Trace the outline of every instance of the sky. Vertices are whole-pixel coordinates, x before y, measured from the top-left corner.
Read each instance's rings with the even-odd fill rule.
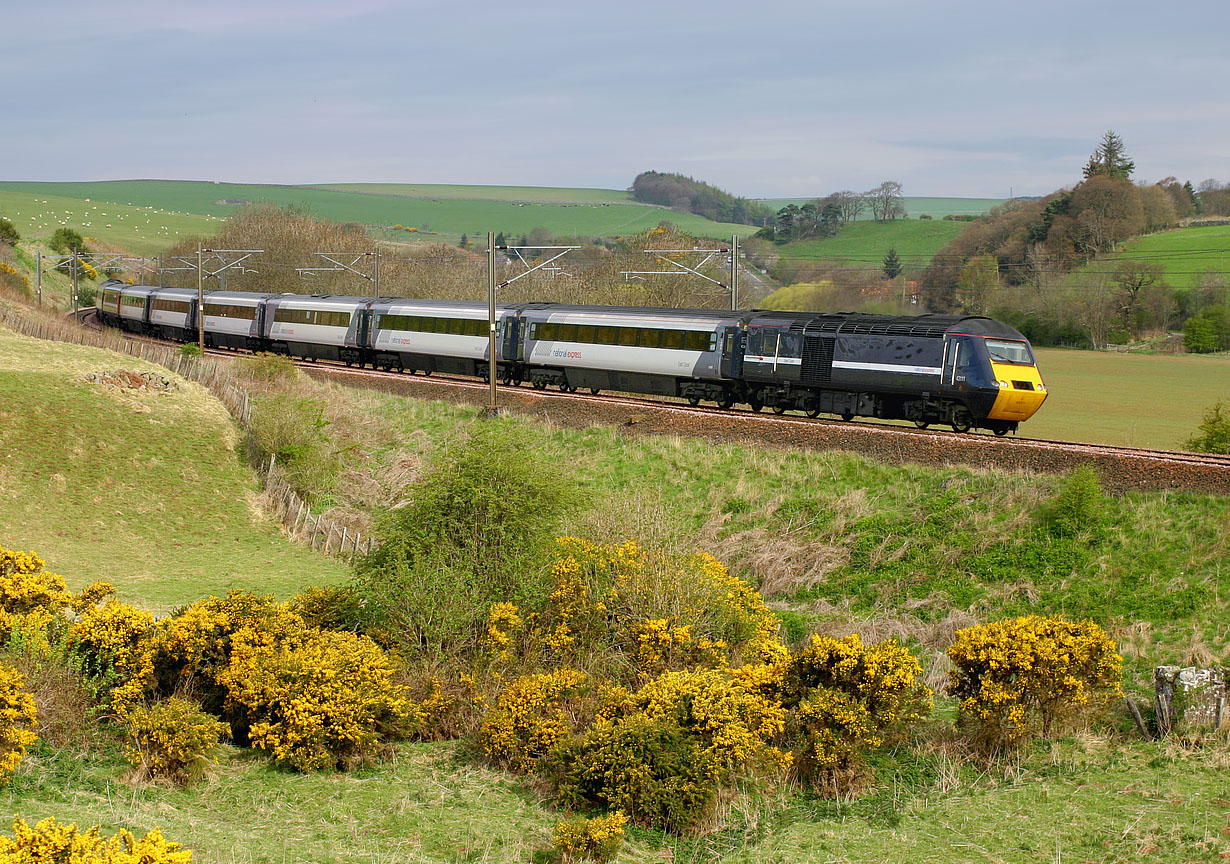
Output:
[[[1225,0],[1006,2],[999,0],[830,0],[518,2],[402,0],[5,0],[0,5],[0,180],[181,179],[283,184],[349,182],[493,184],[624,189],[644,170],[680,172],[745,197],[810,197],[898,180],[907,196],[1001,197],[1039,195],[1079,182],[1081,170],[1106,130],[1116,131],[1136,165],[1136,181],[1230,179],[1230,3]]]

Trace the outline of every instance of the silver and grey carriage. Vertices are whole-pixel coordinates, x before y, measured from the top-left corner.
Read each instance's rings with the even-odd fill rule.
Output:
[[[119,292],[117,311],[118,324],[124,329],[137,333],[147,332],[149,307],[152,292],[157,291],[155,287],[139,285],[126,285]]]
[[[110,326],[119,326],[121,291],[128,286],[120,280],[108,279],[100,285],[96,295],[95,307],[98,316],[103,323]]]
[[[150,289],[148,321],[148,331],[155,336],[182,341],[189,341],[196,338],[198,331],[198,292],[192,289],[159,287]]]
[[[263,301],[278,296],[274,294],[226,291],[212,291],[204,295],[204,336],[207,346],[259,351],[262,347],[261,334],[266,307]]]
[[[529,380],[539,389],[552,385],[568,390],[588,388],[595,392],[605,389],[685,397],[694,403],[707,398],[729,406],[734,400],[736,391],[732,385],[728,350],[741,319],[734,313],[702,310],[644,309],[542,305],[524,307],[520,316],[521,356]]]
[[[339,295],[285,295],[274,296],[264,301],[264,318],[261,331],[264,347],[273,352],[310,359],[326,359],[360,364],[365,362],[364,337],[361,327],[367,317],[363,314],[372,301],[368,298]]]
[[[490,336],[489,307],[483,303],[382,298],[370,303],[368,341],[373,365],[380,368],[418,372],[485,376],[489,374]],[[515,351],[516,311],[499,305],[496,309],[496,358],[499,377],[509,380],[514,376],[513,367],[506,362]]]

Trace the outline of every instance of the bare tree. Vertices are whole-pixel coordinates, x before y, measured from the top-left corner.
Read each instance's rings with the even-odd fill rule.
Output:
[[[880,186],[866,193],[865,198],[869,201],[873,216],[878,221],[887,221],[905,216],[905,211],[902,193],[902,183],[895,181],[884,181]]]
[[[844,190],[829,196],[840,209],[842,222],[847,224],[856,221],[866,208],[866,201],[864,196],[849,190]]]

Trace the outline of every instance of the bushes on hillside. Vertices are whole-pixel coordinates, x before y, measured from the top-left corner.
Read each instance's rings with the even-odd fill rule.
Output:
[[[37,711],[33,697],[23,689],[25,685],[24,676],[8,665],[0,664],[0,783],[6,782],[16,768],[27,748],[37,740],[37,736],[32,730],[37,721]]]
[[[216,718],[202,711],[195,703],[176,697],[171,697],[150,707],[135,706],[124,717],[130,742],[126,754],[137,768],[139,779],[164,780],[174,785],[186,785],[199,778],[212,751],[216,749],[220,739],[227,731],[227,726]]]
[[[1194,452],[1222,454],[1230,454],[1230,413],[1228,413],[1220,400],[1205,412],[1199,428],[1199,433],[1186,441],[1184,447]]]

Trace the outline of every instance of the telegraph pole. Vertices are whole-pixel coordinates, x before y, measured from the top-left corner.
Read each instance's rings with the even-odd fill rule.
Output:
[[[41,285],[42,281],[41,250],[36,250],[36,293],[38,306],[41,306]]]
[[[204,250],[198,245],[196,268],[198,276],[197,295],[198,333],[198,342],[199,356],[204,357],[204,320],[203,297],[203,276],[202,257]]]
[[[739,252],[739,239],[737,234],[732,236],[731,253],[730,279],[731,295],[731,306],[732,312],[738,308],[739,266],[738,262]]]
[[[496,285],[495,268],[496,259],[495,254],[495,232],[489,232],[487,245],[488,273],[489,355],[489,397],[488,416],[493,417],[497,415],[496,398],[497,345],[496,332],[497,328],[495,306]]]
[[[79,278],[80,264],[77,250],[74,251],[72,258],[73,296],[73,303],[74,317],[78,311],[79,293]]]

